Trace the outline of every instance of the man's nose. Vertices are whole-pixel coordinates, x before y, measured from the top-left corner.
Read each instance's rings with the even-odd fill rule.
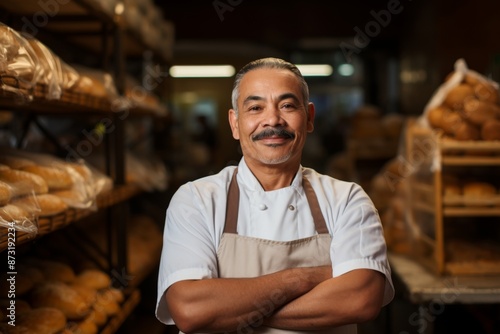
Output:
[[[263,126],[277,126],[284,125],[284,121],[282,117],[281,113],[278,107],[276,107],[272,106],[267,109],[265,115],[264,122]]]

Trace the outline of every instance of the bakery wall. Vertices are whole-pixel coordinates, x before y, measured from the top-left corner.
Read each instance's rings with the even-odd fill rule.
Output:
[[[500,3],[495,1],[477,2],[470,0],[456,1],[443,0],[432,2],[420,2],[412,4],[412,12],[404,26],[400,39],[400,90],[401,112],[405,114],[420,114],[434,91],[442,82],[448,73],[452,72],[455,61],[459,58],[464,58],[470,68],[498,80],[499,76],[495,61],[500,51],[500,45],[496,32],[500,31],[500,22],[497,18],[497,14],[500,10]]]

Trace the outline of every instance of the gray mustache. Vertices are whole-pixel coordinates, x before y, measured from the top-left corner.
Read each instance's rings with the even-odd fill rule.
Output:
[[[255,141],[275,136],[291,139],[295,138],[295,134],[286,130],[282,128],[269,128],[253,136],[252,135],[252,140]]]

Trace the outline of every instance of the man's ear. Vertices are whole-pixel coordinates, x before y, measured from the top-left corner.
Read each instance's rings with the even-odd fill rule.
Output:
[[[239,135],[238,118],[236,111],[234,109],[230,109],[228,113],[228,118],[232,133],[234,139],[238,140],[240,139]]]
[[[307,112],[307,132],[311,133],[314,129],[314,125],[315,109],[314,104],[311,102],[309,102]]]

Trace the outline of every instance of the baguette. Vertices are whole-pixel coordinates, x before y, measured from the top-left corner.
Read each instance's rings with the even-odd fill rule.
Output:
[[[34,203],[31,197],[25,197],[12,201],[12,205],[13,204],[20,206],[24,208],[28,211],[30,211],[29,208],[37,205],[40,211],[37,212],[38,216],[43,217],[47,217],[56,215],[63,212],[68,209],[68,205],[59,197],[51,194],[42,194],[36,196],[36,202]]]
[[[8,184],[12,187],[12,197],[23,196],[29,194],[33,191],[37,194],[44,194],[48,192],[48,186],[45,180],[41,177],[37,175],[25,171],[10,169],[5,170],[0,170],[0,180]]]
[[[49,188],[49,191],[62,190],[68,189],[72,187],[73,183],[71,176],[67,171],[62,168],[53,167],[49,166],[33,165],[31,166],[26,166],[21,170],[35,174],[41,177],[46,181]]]
[[[12,196],[12,189],[7,183],[0,181],[0,206],[4,206],[5,205],[11,200]]]

